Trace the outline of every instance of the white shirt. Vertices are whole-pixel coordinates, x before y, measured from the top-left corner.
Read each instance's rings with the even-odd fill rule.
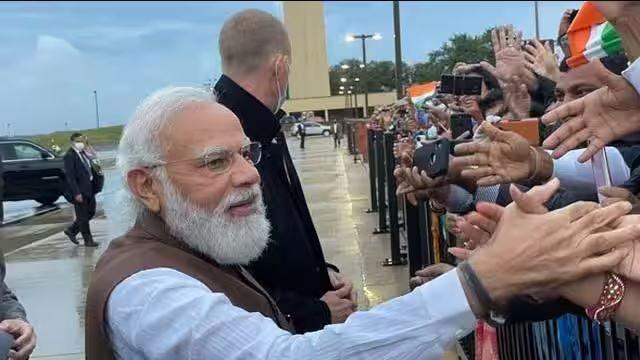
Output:
[[[119,359],[223,359],[227,360],[246,359],[303,359],[307,360],[356,359],[440,359],[456,338],[464,336],[473,329],[475,318],[470,309],[455,269],[416,289],[412,292],[379,305],[368,311],[359,311],[351,315],[344,324],[330,325],[321,330],[300,335],[294,335],[281,329],[270,319],[258,313],[250,313],[231,304],[224,294],[211,292],[203,283],[183,273],[167,268],[157,268],[136,273],[117,285],[107,302],[106,325],[113,349]]]
[[[580,163],[576,160],[585,149],[576,149],[568,152],[559,159],[554,160],[554,164],[553,177],[557,177],[564,188],[571,190],[585,192],[597,192],[595,180],[591,160],[584,163]],[[614,147],[605,147],[609,168],[612,186],[621,186],[630,176],[630,170],[624,159],[618,149]]]
[[[640,58],[638,58],[626,69],[622,72],[622,76],[634,87],[640,95]]]
[[[84,166],[85,170],[87,170],[89,174],[89,180],[92,181],[93,179],[93,174],[90,167],[91,167],[90,160],[87,155],[84,154],[84,152],[80,151],[73,146],[72,147],[75,152],[76,152]],[[86,167],[89,166],[89,168]]]

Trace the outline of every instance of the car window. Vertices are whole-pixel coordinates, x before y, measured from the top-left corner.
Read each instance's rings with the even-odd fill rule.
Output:
[[[25,160],[42,159],[42,151],[33,146],[28,144],[13,144],[13,154],[8,154],[9,156],[6,160]]]
[[[4,144],[0,144],[0,160],[8,160],[11,153],[12,154],[13,152],[13,148],[9,145],[11,144],[2,143]]]
[[[306,122],[303,124],[307,127],[317,127],[320,126],[316,123],[310,122]]]

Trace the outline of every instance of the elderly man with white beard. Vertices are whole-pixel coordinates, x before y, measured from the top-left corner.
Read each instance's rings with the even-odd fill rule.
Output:
[[[259,185],[260,178],[254,166],[260,159],[260,146],[248,141],[236,116],[204,91],[192,88],[168,88],[155,93],[142,102],[124,129],[119,148],[118,164],[126,180],[127,202],[122,205],[125,213],[131,210],[136,223],[125,235],[112,241],[97,265],[87,294],[85,343],[87,359],[438,359],[452,342],[472,328],[477,318],[485,318],[500,311],[502,305],[515,295],[553,288],[615,267],[628,254],[622,244],[640,236],[638,225],[615,226],[619,220],[632,206],[624,202],[600,209],[597,204],[579,203],[545,214],[527,214],[514,204],[504,209],[491,242],[457,268],[407,294],[365,311],[356,312],[342,324],[329,325],[318,331],[294,335],[290,324],[264,289],[242,267],[261,255],[269,240],[269,225],[265,218]],[[551,197],[554,184],[533,189],[528,195],[540,198]]]

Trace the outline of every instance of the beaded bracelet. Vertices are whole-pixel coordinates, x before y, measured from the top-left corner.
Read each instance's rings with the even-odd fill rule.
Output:
[[[600,323],[607,321],[613,318],[623,299],[626,290],[624,278],[614,273],[606,273],[606,278],[598,303],[588,306],[585,310],[588,317]]]

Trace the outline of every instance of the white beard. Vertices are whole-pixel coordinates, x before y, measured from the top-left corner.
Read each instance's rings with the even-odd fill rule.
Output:
[[[203,209],[182,196],[168,180],[163,182],[165,200],[164,219],[172,235],[183,241],[190,247],[210,257],[221,265],[245,265],[258,258],[262,253],[269,241],[271,227],[265,215],[265,210],[259,185],[236,191],[222,200],[216,209],[212,210]],[[226,211],[230,205],[254,197],[256,212],[251,215],[243,217],[231,217]]]

